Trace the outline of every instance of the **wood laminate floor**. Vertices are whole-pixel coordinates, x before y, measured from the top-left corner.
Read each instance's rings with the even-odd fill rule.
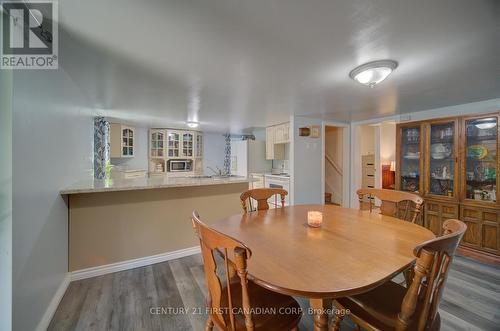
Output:
[[[205,298],[207,293],[200,254],[166,262],[78,281],[72,282],[66,292],[47,330],[166,330],[170,331],[193,330],[202,330],[207,316],[203,314]],[[463,257],[456,257],[451,268],[440,308],[443,330],[500,330],[500,268],[488,266]],[[301,331],[312,330],[312,317],[306,313],[299,326]],[[341,330],[353,330],[352,322],[346,319]],[[308,300],[298,298],[301,305],[307,310]]]

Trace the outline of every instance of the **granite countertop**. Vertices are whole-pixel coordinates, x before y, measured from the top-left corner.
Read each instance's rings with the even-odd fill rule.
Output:
[[[264,176],[269,177],[273,177],[283,179],[290,179],[290,175],[288,174],[279,174],[265,173]]]
[[[258,175],[270,177],[277,177],[286,179],[290,179],[290,175],[288,172],[286,173],[273,174],[273,173],[268,171],[265,171],[261,172],[252,172],[251,175]]]
[[[186,187],[242,183],[248,182],[248,178],[239,176],[223,177],[214,177],[210,178],[204,177],[183,177],[171,178],[159,176],[155,177],[126,179],[119,179],[97,180],[91,179],[78,182],[60,191],[61,195],[88,193],[107,192],[120,191],[139,190],[165,188],[176,187]]]

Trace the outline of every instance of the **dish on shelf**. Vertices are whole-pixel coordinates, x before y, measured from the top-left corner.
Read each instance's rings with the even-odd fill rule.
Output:
[[[414,192],[417,190],[417,186],[416,183],[412,183],[414,182],[410,183],[409,183],[407,187],[409,191]]]
[[[420,152],[408,152],[407,154],[403,156],[406,159],[419,159],[420,157]]]
[[[441,143],[431,144],[431,157],[434,159],[444,159],[450,156],[452,152],[450,148],[446,145]]]
[[[472,145],[467,148],[467,157],[473,158],[479,160],[483,159],[488,155],[488,151],[487,148],[481,145]]]
[[[439,154],[433,154],[431,155],[433,159],[438,160],[442,160],[447,158],[451,155],[448,153],[441,153]]]

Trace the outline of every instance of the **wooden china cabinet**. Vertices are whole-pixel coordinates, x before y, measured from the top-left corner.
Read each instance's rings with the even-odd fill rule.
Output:
[[[423,218],[420,222],[435,233],[441,235],[442,224],[448,218],[459,218],[467,224],[468,228],[460,247],[460,253],[485,261],[500,264],[500,205],[497,187],[500,183],[497,174],[500,167],[499,150],[499,113],[472,116],[447,118],[399,124],[397,128],[397,148],[396,189],[417,193],[425,199]]]

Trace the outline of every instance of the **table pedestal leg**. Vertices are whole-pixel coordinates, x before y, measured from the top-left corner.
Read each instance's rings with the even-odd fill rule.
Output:
[[[314,331],[328,331],[328,316],[327,311],[332,309],[332,299],[310,299],[310,305],[313,310],[313,315]]]

